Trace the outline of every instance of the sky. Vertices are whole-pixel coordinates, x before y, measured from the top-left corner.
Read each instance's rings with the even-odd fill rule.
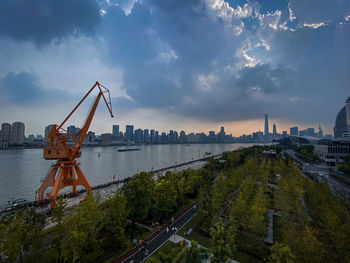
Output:
[[[122,132],[126,124],[133,124],[135,128],[195,132],[214,130],[218,131],[223,125],[226,132],[236,136],[264,129],[264,114],[268,112],[270,119],[270,132],[275,122],[279,133],[293,126],[318,128],[319,121],[327,133],[332,133],[336,115],[350,94],[350,0],[122,0],[1,0],[0,5],[0,123],[19,121],[26,123],[26,134],[43,134],[45,125],[61,122],[96,81],[110,89],[115,118],[111,119],[102,100],[90,128],[97,133],[111,132],[113,124],[120,124]],[[92,102],[92,96],[79,109],[67,124],[81,126]]]

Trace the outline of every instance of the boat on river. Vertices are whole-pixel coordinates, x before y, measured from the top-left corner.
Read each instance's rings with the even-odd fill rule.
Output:
[[[118,149],[118,152],[122,152],[133,151],[139,151],[142,149],[138,148],[126,148],[122,149]]]

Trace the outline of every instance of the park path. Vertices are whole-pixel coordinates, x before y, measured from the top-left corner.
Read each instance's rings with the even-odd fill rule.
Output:
[[[149,256],[159,249],[166,241],[186,224],[197,212],[198,208],[198,204],[195,202],[188,206],[172,219],[163,225],[160,229],[156,230],[149,235],[141,244],[139,244],[132,249],[118,257],[113,263],[137,263],[142,262]]]

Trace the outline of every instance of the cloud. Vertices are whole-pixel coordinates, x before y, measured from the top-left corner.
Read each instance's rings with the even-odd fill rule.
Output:
[[[16,41],[32,41],[40,46],[48,43],[54,40],[60,40],[70,35],[92,35],[95,29],[99,24],[101,19],[99,7],[95,0],[76,0],[72,1],[68,0],[5,0],[0,2],[0,36],[11,38]]]
[[[48,104],[50,102],[55,100],[56,98],[65,99],[68,97],[66,92],[53,89],[44,89],[41,84],[39,76],[33,72],[26,72],[22,71],[17,74],[11,72],[1,79],[0,79],[1,103],[6,104],[30,105],[34,105],[35,103],[39,103],[42,105]]]
[[[265,113],[287,120],[308,122],[322,120],[333,121],[336,112],[348,93],[350,58],[350,25],[348,1],[267,1],[181,0],[177,1],[159,0],[140,1],[132,0],[99,0],[97,5],[95,1],[45,1],[33,0],[31,10],[38,12],[39,16],[31,16],[33,12],[25,12],[28,2],[21,0],[0,2],[0,35],[8,39],[0,39],[0,64],[1,88],[6,87],[7,100],[13,102],[21,100],[25,103],[36,103],[38,98],[49,98],[53,89],[64,89],[75,94],[98,79],[112,90],[117,113],[146,111],[191,120],[218,122],[259,119]],[[11,90],[10,86],[29,93],[25,97]],[[20,15],[18,19],[12,18],[11,14]],[[45,48],[35,48],[44,44]],[[7,19],[10,23],[2,23]]]

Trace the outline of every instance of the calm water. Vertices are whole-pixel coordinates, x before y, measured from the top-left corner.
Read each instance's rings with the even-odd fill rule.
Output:
[[[124,147],[104,147],[82,148],[81,168],[91,185],[96,185],[112,181],[114,174],[118,180],[132,175],[140,171],[150,171],[152,168],[157,169],[172,165],[176,162],[180,163],[203,157],[206,151],[212,154],[217,154],[226,151],[251,146],[248,144],[194,144],[189,146],[183,145],[155,145],[135,146],[142,151],[118,152],[117,150]],[[12,198],[24,198],[28,200],[34,200],[35,196],[35,192],[41,184],[40,179],[44,178],[49,168],[53,161],[48,161],[43,159],[43,149],[20,149],[18,150],[10,150],[0,151],[0,204],[3,204]],[[97,156],[100,152],[100,157]]]

